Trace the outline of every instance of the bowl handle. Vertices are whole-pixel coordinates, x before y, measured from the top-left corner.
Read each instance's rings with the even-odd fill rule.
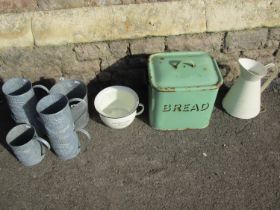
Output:
[[[142,114],[144,110],[144,106],[141,102],[140,104],[139,102],[138,107],[140,107],[140,111],[136,112],[136,114],[137,116]]]

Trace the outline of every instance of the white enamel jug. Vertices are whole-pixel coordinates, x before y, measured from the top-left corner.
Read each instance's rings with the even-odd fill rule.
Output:
[[[240,58],[239,60],[240,72],[240,76],[231,88],[224,98],[222,103],[223,107],[229,115],[242,119],[250,119],[255,117],[259,114],[261,107],[261,94],[270,83],[279,73],[275,70],[272,74],[266,81],[262,86],[261,83],[261,79],[267,74],[267,70],[276,66],[272,63],[265,66],[259,62],[251,59],[245,58]]]

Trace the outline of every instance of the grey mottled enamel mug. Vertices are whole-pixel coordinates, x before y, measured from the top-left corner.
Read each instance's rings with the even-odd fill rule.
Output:
[[[11,78],[4,83],[2,89],[12,114],[12,117],[16,123],[24,123],[31,124],[35,128],[37,133],[44,133],[44,127],[38,119],[38,114],[37,116],[36,109],[37,99],[34,92],[34,88],[39,88],[43,90],[48,93],[49,91],[47,88],[41,85],[36,85],[32,87],[32,85],[30,81],[24,78]]]
[[[8,133],[6,137],[6,141],[9,146],[10,147],[17,158],[24,166],[32,166],[37,164],[41,162],[43,159],[46,153],[46,151],[50,149],[50,147],[49,143],[45,140],[37,136],[35,129],[31,125],[27,124],[21,124],[12,128]]]
[[[87,136],[88,140],[92,139],[91,138],[88,132],[84,130],[79,128],[75,128],[75,125],[72,116],[69,104],[67,97],[61,94],[52,94],[46,96],[39,101],[36,107],[36,109],[40,116],[43,122],[52,147],[55,152],[60,159],[65,160],[71,159],[77,156],[80,152],[81,145],[77,133],[78,131],[81,132]],[[80,99],[73,98],[72,101],[80,101]]]
[[[75,125],[76,128],[83,128],[87,125],[89,120],[88,105],[87,92],[87,88],[85,84],[81,81],[77,80],[66,80],[62,79],[57,83],[50,89],[50,93],[59,93],[64,95],[68,98],[69,102],[70,100],[76,98],[80,99],[80,101],[75,101],[72,103],[70,103],[71,111],[72,115]]]

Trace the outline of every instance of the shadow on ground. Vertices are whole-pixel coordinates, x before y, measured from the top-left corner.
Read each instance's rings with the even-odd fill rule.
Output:
[[[120,130],[114,130],[96,122],[98,118],[93,108],[92,100],[97,93],[104,88],[111,85],[125,85],[131,87],[139,94],[141,102],[147,106],[147,55],[124,58],[103,71],[88,85],[91,116],[95,119],[90,121],[87,127],[93,138],[92,143],[88,146],[87,151],[68,161],[61,161],[53,154],[49,152],[41,163],[31,168],[24,167],[8,152],[4,143],[7,130],[13,125],[8,108],[1,95],[0,112],[1,137],[0,154],[0,178],[1,194],[0,199],[1,207],[8,209],[177,209],[280,209],[280,193],[279,189],[280,181],[280,146],[279,142],[280,134],[280,92],[265,91],[261,102],[266,108],[266,112],[261,113],[255,118],[251,120],[241,120],[231,117],[223,112],[221,108],[221,101],[227,90],[224,86],[220,90],[216,104],[217,109],[213,113],[209,127],[197,130],[171,131],[158,131],[151,128],[147,123],[147,111],[143,114],[142,118],[138,118],[127,128]]]
[[[92,119],[99,123],[102,123],[94,107],[93,103],[94,99],[98,92],[107,87],[115,85],[120,85],[127,86],[135,90],[139,97],[141,103],[143,103],[145,107],[145,110],[143,114],[139,116],[139,119],[148,124],[148,78],[147,71],[148,59],[149,55],[145,54],[141,54],[137,55],[128,55],[120,59],[116,62],[110,66],[98,73],[98,75],[92,80],[91,80],[87,86],[88,90],[89,112]],[[229,88],[223,84],[218,93],[215,105],[217,109],[223,110],[222,105],[222,100]],[[41,80],[34,82],[33,86],[39,84],[44,86],[49,89],[55,84],[55,80],[52,78],[39,78]],[[45,91],[36,88],[34,90],[36,95],[39,100],[46,95]]]
[[[215,103],[215,107],[221,110],[221,111],[225,111],[224,110],[222,106],[222,101],[225,96],[229,90],[229,87],[224,84],[220,87],[220,88],[218,92],[217,97]]]
[[[110,86],[117,85],[126,86],[132,88],[138,94],[140,102],[144,104],[145,110],[143,114],[138,117],[147,123],[147,119],[148,95],[147,97],[148,89],[147,64],[149,55],[140,54],[140,55],[126,56],[119,60],[115,63],[100,72],[94,79],[89,82],[88,87],[89,111],[91,117],[98,122],[100,122],[99,118],[94,108],[93,102],[95,97],[98,93],[100,91],[105,88]]]

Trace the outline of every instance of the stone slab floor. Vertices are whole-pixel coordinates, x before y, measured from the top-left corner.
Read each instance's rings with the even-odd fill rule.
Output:
[[[0,175],[0,209],[51,209],[55,210],[62,209],[186,209],[280,209],[280,93],[268,90],[263,95],[262,102],[266,110],[253,120],[239,120],[231,117],[219,108],[215,108],[209,128],[199,130],[171,131],[155,131],[147,123],[147,112],[141,117],[136,119],[130,127],[122,130],[113,130],[100,123],[97,116],[93,115],[87,128],[93,136],[93,140],[85,152],[72,160],[64,161],[58,160],[54,153],[49,152],[41,164],[31,168],[26,168],[20,165],[7,149],[4,143],[7,130],[11,125],[6,106],[4,102],[0,105],[1,116]]]

